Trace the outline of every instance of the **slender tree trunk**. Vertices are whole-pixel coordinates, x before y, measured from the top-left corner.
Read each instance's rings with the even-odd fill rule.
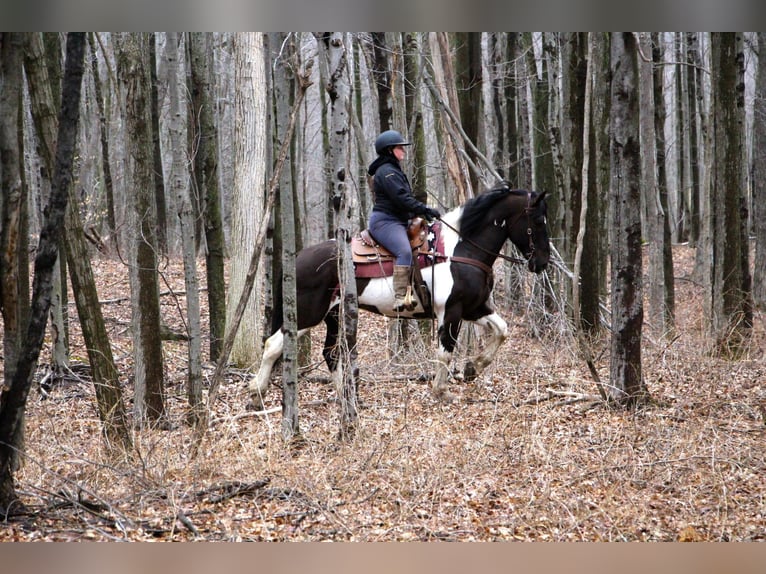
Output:
[[[663,65],[662,67],[663,52],[659,34],[655,33],[652,36],[652,58],[654,65],[654,105],[655,145],[657,168],[657,182],[659,205],[661,212],[663,238],[662,243],[663,277],[662,281],[664,288],[663,314],[664,328],[669,336],[675,329],[675,303],[674,270],[669,200],[668,195],[668,179],[667,172],[665,132],[666,111],[664,95]]]
[[[135,377],[134,424],[157,423],[165,416],[164,381],[164,369],[160,331],[160,314],[157,257],[156,217],[153,174],[153,149],[152,144],[149,45],[152,35],[144,33],[126,33],[120,40],[118,59],[118,74],[125,88],[126,118],[128,145],[130,187],[132,198],[130,230],[131,234],[130,279],[131,290],[133,343],[135,360]]]
[[[74,186],[68,189],[69,198],[66,205],[65,250],[72,288],[82,333],[86,345],[96,396],[98,409],[108,447],[130,449],[131,443],[119,379],[103,317],[85,239]],[[31,37],[28,46],[26,70],[33,116],[41,145],[43,162],[52,174],[55,161],[55,145],[58,129],[54,99],[43,60],[40,38]]]
[[[19,154],[18,140],[21,103],[22,59],[23,35],[15,33],[1,33],[0,38],[0,181],[3,193],[0,197],[0,280],[0,309],[3,319],[3,342],[4,380],[0,389],[0,412],[6,413],[6,409],[19,409],[18,405],[14,405],[11,393],[22,351],[21,346],[26,326],[24,318],[30,302],[23,298],[22,281],[26,283],[29,270],[21,267],[19,249],[22,242],[24,189],[22,183],[22,160]],[[13,423],[12,432],[1,437],[7,444],[7,448],[0,445],[3,465],[0,469],[0,509],[6,507],[14,495],[11,473],[18,465],[16,448],[21,448],[23,440],[23,420],[24,412],[22,404],[18,413],[19,420]],[[16,417],[17,413],[12,410],[11,414]]]
[[[159,121],[160,113],[157,77],[156,33],[151,33],[149,41],[149,60],[151,107],[152,142],[153,154],[154,184],[154,198],[156,206],[157,222],[156,234],[158,247],[162,256],[168,253],[167,213],[162,155],[160,140]]]
[[[225,332],[226,319],[225,246],[219,182],[218,160],[219,150],[218,139],[214,118],[214,101],[211,91],[209,61],[209,54],[211,38],[209,33],[188,33],[187,37],[188,49],[190,56],[192,117],[195,121],[188,127],[192,135],[190,139],[194,142],[193,163],[194,188],[199,196],[198,201],[204,201],[204,232],[206,249],[206,275],[208,291],[207,295],[210,333],[209,349],[210,361],[217,361]]]
[[[662,206],[657,178],[655,120],[656,122],[654,79],[652,52],[652,42],[650,32],[640,33],[640,50],[642,57],[639,64],[640,120],[641,144],[641,188],[644,195],[643,204],[646,209],[646,231],[643,236],[648,244],[649,276],[649,300],[651,315],[657,322],[654,326],[658,333],[665,334],[671,324],[665,304],[666,287],[664,262],[665,244],[665,213]]]
[[[608,33],[592,33],[593,51],[593,79],[590,120],[591,126],[589,132],[589,146],[590,158],[587,175],[587,211],[585,219],[585,230],[583,238],[583,253],[588,255],[583,258],[581,272],[581,300],[580,319],[583,329],[593,336],[600,331],[601,301],[606,294],[607,258],[608,250],[606,216],[606,208],[609,183],[609,76],[609,50]]]
[[[196,241],[193,209],[189,184],[189,172],[187,168],[183,118],[181,102],[185,101],[179,89],[179,52],[178,48],[181,38],[178,33],[168,33],[165,57],[167,65],[168,98],[170,107],[169,130],[172,158],[170,184],[175,195],[181,234],[187,309],[188,360],[187,383],[187,398],[189,405],[189,422],[196,427],[202,414],[201,410],[204,406],[202,399],[201,338],[201,321],[196,259]]]
[[[609,399],[630,408],[647,399],[647,394],[642,375],[641,349],[643,317],[641,225],[640,210],[640,162],[637,45],[636,37],[631,33],[613,33],[611,40],[612,92],[611,119],[612,140],[610,157],[612,187],[610,192],[611,262],[611,282],[612,335],[611,342]]]
[[[747,218],[744,194],[746,178],[744,165],[744,58],[741,33],[713,33],[711,37],[713,92],[713,126],[714,156],[711,193],[711,229],[713,233],[712,282],[709,322],[717,353],[727,357],[737,357],[744,349],[744,345],[750,337],[752,325],[751,290],[745,229]]]
[[[753,176],[753,204],[754,208],[753,223],[755,238],[755,247],[753,281],[754,291],[753,295],[755,303],[761,309],[766,308],[766,32],[758,32],[758,60],[754,107]]]
[[[289,441],[300,435],[297,390],[299,358],[297,336],[297,301],[295,267],[296,245],[296,228],[300,227],[295,215],[294,194],[294,182],[292,169],[282,169],[279,179],[279,236],[275,238],[275,257],[280,261],[275,261],[275,282],[282,282],[273,288],[282,294],[282,326],[284,333],[284,343],[282,369],[282,435],[284,440]],[[288,151],[285,161],[292,167],[294,160],[292,141],[285,144],[286,137],[294,138],[294,132],[289,131],[290,109],[293,104],[296,84],[294,75],[290,70],[299,70],[294,36],[283,33],[270,34],[271,49],[281,49],[269,66],[273,73],[273,106],[275,110],[274,135],[275,145],[279,148],[286,144]]]
[[[109,142],[107,123],[107,113],[104,102],[102,84],[99,72],[95,33],[90,33],[89,38],[91,65],[100,130],[101,154],[101,159],[104,181],[104,192],[106,197],[107,211],[107,222],[109,235],[116,243],[116,220],[112,174],[110,161]]]
[[[13,477],[13,464],[16,454],[17,439],[22,422],[28,395],[44,338],[48,317],[53,273],[63,233],[67,193],[72,181],[72,165],[75,152],[85,45],[84,33],[69,33],[67,41],[67,58],[57,144],[55,169],[53,173],[51,194],[37,250],[34,268],[33,301],[29,323],[9,389],[4,395],[0,412],[0,513],[6,515],[14,512],[14,505],[18,500]],[[21,65],[21,42],[14,45],[18,51],[15,57],[20,72]],[[3,81],[7,80],[5,58],[1,58],[3,65]],[[6,37],[2,39],[4,50]]]
[[[27,43],[25,50],[26,68],[44,67],[45,77],[50,84],[49,90],[52,100],[50,113],[53,126],[46,149],[38,149],[38,154],[41,158],[47,153],[49,160],[40,171],[41,187],[45,196],[49,195],[52,175],[55,140],[55,122],[61,102],[62,60],[62,47],[58,33],[35,33],[27,35]],[[52,341],[51,357],[54,372],[60,376],[65,372],[69,365],[69,329],[68,316],[67,265],[65,248],[62,244],[53,277],[53,287],[51,295],[50,322],[50,334]],[[38,145],[43,146],[40,141],[38,136]]]
[[[338,267],[341,293],[339,345],[340,349],[338,365],[335,375],[337,392],[341,402],[340,436],[346,438],[353,435],[357,420],[356,378],[357,374],[356,359],[357,355],[356,342],[358,314],[357,293],[350,244],[352,235],[350,227],[351,213],[349,186],[346,176],[349,171],[349,144],[350,122],[349,118],[350,84],[347,56],[347,39],[344,33],[329,33],[324,50],[319,56],[326,58],[329,73],[326,91],[330,99],[329,118],[331,133],[328,163],[332,169],[332,177],[330,181],[330,193],[335,222],[335,237],[338,247]]]

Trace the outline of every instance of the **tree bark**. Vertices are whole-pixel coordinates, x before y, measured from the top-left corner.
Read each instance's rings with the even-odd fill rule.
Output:
[[[753,281],[754,291],[753,295],[755,304],[763,310],[766,306],[766,32],[758,32],[758,60],[754,107],[753,175],[753,223],[755,238],[755,247]]]
[[[232,232],[229,289],[227,297],[227,324],[231,325],[234,311],[233,303],[239,299],[242,293],[251,254],[255,248],[258,222],[270,216],[264,209],[264,199],[263,192],[265,180],[266,98],[263,35],[259,33],[240,33],[235,35],[235,51],[237,91],[235,97],[236,115],[235,132],[235,179],[233,193]],[[238,330],[230,357],[233,363],[241,367],[249,367],[258,362],[262,335],[261,301],[254,296],[248,303],[245,319]],[[255,293],[260,293],[264,278],[262,266],[256,276]]]
[[[81,329],[88,353],[98,409],[108,447],[129,449],[131,444],[118,374],[104,322],[79,212],[74,185],[67,189],[69,196],[66,206],[65,223],[65,250],[71,283]],[[55,150],[58,128],[55,110],[56,106],[44,62],[40,38],[32,37],[27,46],[28,51],[26,69],[33,116],[41,145],[43,163],[52,174],[55,164]]]
[[[22,294],[26,291],[20,286],[27,281],[29,269],[22,267],[19,251],[22,244],[24,191],[22,183],[22,161],[19,154],[18,137],[20,125],[23,35],[15,33],[1,33],[0,38],[0,182],[3,192],[0,198],[0,307],[3,319],[3,340],[4,380],[0,389],[0,409],[4,410],[10,405],[12,384],[15,378],[18,363],[21,359],[21,347],[29,301]],[[14,433],[6,436],[9,450],[10,464],[15,468],[18,463],[15,451],[10,448],[20,446],[23,439],[23,425],[19,420],[13,428]],[[0,481],[0,506],[4,506],[6,484]],[[22,409],[18,417],[24,417]],[[11,471],[0,468],[3,473]]]
[[[33,300],[29,324],[9,390],[4,394],[2,408],[0,412],[0,513],[5,514],[13,511],[13,505],[19,499],[14,486],[12,462],[15,456],[16,440],[25,409],[26,402],[43,342],[48,316],[53,273],[63,233],[66,205],[68,200],[67,191],[72,181],[72,165],[75,152],[85,45],[84,33],[69,33],[67,40],[66,67],[57,141],[55,169],[53,173],[51,194],[37,250],[34,267]],[[20,44],[16,44],[18,51],[16,58],[20,68]]]
[[[611,401],[627,407],[633,407],[648,398],[642,375],[641,349],[643,317],[641,225],[640,210],[640,157],[637,54],[637,42],[633,33],[613,33],[611,40],[612,99],[611,110],[611,126],[612,138],[610,158],[611,168],[610,213],[611,241],[612,331],[610,355],[610,384],[607,389]]]
[[[187,319],[186,324],[188,339],[187,399],[189,407],[188,420],[194,427],[198,424],[204,404],[202,400],[201,335],[201,321],[196,259],[196,238],[193,209],[189,185],[189,172],[187,168],[184,129],[184,125],[181,102],[185,101],[179,89],[179,52],[178,48],[181,38],[178,33],[168,33],[165,56],[168,76],[167,81],[170,112],[169,125],[172,159],[170,178],[170,184],[176,199],[177,213],[180,225],[187,308],[186,315]]]
[[[151,121],[149,44],[152,35],[145,33],[127,33],[121,38],[118,56],[118,74],[125,88],[126,122],[128,137],[129,174],[132,178],[128,188],[132,191],[130,228],[131,237],[130,276],[135,377],[134,423],[139,426],[146,422],[153,424],[161,421],[165,414],[164,383],[164,369],[160,331],[160,315],[157,255],[156,217],[153,174],[153,155]]]
[[[210,333],[209,348],[210,361],[218,361],[225,332],[226,320],[225,246],[218,164],[219,147],[214,115],[214,100],[210,83],[209,54],[211,38],[209,33],[188,33],[187,39],[191,77],[190,87],[192,112],[189,130],[192,134],[193,180],[197,195],[204,203],[203,215],[206,250],[206,275],[208,291],[207,295]],[[200,238],[195,234],[198,243]]]
[[[160,254],[166,255],[168,251],[168,239],[167,210],[161,147],[160,142],[160,110],[157,80],[156,33],[151,33],[148,41],[149,55],[148,59],[150,76],[151,114],[152,154],[154,174],[154,197],[157,223],[156,230],[157,244]]]
[[[712,33],[711,38],[713,93],[713,128],[714,156],[711,192],[711,228],[713,232],[712,283],[709,322],[716,352],[725,357],[739,357],[750,337],[752,325],[751,290],[745,229],[747,218],[744,195],[746,179],[744,165],[744,57],[741,33]]]

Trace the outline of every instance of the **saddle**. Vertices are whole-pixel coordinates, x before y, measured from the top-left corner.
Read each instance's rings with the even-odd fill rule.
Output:
[[[376,241],[369,231],[369,229],[365,229],[351,239],[351,243],[353,260],[354,264],[387,263],[392,263],[395,257],[390,251]],[[410,220],[407,229],[408,236],[413,253],[429,253],[429,248],[427,240],[428,226],[423,218],[417,217]],[[391,265],[391,269],[388,275],[392,274],[393,270]]]

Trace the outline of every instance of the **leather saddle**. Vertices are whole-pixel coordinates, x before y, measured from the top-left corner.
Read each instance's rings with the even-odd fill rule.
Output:
[[[393,261],[394,255],[383,246],[377,242],[367,228],[352,238],[351,243],[354,264],[362,264],[379,263]],[[414,252],[419,252],[428,253],[428,248],[427,236],[428,234],[428,226],[426,222],[423,218],[417,217],[410,220],[407,231],[411,247]]]

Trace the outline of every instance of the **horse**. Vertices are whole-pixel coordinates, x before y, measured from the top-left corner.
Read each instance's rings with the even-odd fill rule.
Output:
[[[439,345],[431,391],[436,400],[450,402],[457,398],[448,389],[449,366],[455,349],[462,322],[467,321],[489,328],[488,342],[467,372],[473,380],[491,363],[508,334],[506,321],[490,306],[489,299],[494,283],[492,265],[498,257],[510,258],[499,253],[509,239],[523,255],[529,271],[538,274],[545,270],[550,258],[550,249],[546,215],[545,193],[513,189],[503,183],[473,198],[443,215],[431,225],[428,234],[434,246],[426,255],[418,254],[413,264],[429,266],[420,273],[428,293],[417,298],[414,310],[394,311],[394,293],[391,272],[371,277],[369,264],[354,264],[359,309],[393,318],[437,319]],[[335,348],[338,340],[340,299],[338,272],[338,250],[336,241],[331,239],[302,249],[296,256],[297,326],[299,336],[324,321],[327,330],[322,354],[330,371],[336,374],[339,359]],[[268,386],[273,366],[283,350],[281,297],[276,296],[272,334],[265,342],[259,371],[249,380],[250,409],[263,410],[263,394]],[[379,260],[376,267],[383,267]]]

